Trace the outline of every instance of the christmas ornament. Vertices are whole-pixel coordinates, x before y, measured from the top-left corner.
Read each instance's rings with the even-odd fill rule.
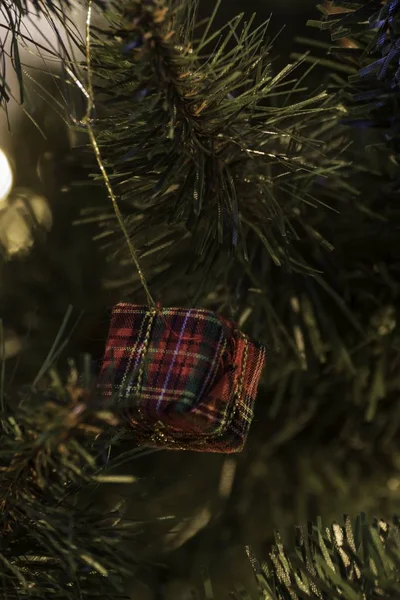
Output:
[[[165,448],[228,453],[238,452],[243,449],[251,423],[257,388],[265,358],[265,348],[262,344],[252,341],[234,324],[211,311],[195,309],[145,307],[121,302],[113,308],[109,333],[98,386],[101,395],[118,397],[122,409],[140,444]]]

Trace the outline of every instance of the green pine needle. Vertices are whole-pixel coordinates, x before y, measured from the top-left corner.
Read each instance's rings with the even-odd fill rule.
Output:
[[[349,600],[372,600],[379,597],[383,600],[393,600],[399,596],[400,590],[399,570],[400,544],[399,525],[397,519],[391,525],[381,520],[375,520],[369,523],[363,514],[353,521],[346,516],[343,525],[334,524],[330,527],[324,527],[320,518],[316,524],[298,528],[295,544],[289,549],[283,545],[278,535],[267,562],[260,563],[248,547],[247,552],[257,578],[262,597],[268,600],[302,600],[306,598],[324,600],[338,600],[343,597]]]
[[[122,577],[131,575],[136,558],[126,551],[128,539],[132,548],[135,526],[125,523],[117,509],[105,511],[90,502],[90,491],[99,486],[134,482],[131,477],[114,479],[107,471],[113,463],[105,464],[103,459],[113,437],[112,430],[119,426],[118,409],[110,404],[106,407],[90,391],[80,387],[74,372],[71,379],[60,386],[51,385],[41,392],[29,387],[7,395],[7,410],[2,414],[3,430],[0,436],[0,557],[2,576],[0,584],[0,596],[6,598],[61,598],[70,600],[80,597],[91,597],[101,587],[104,598],[118,598],[122,592]]]
[[[324,135],[320,138],[315,135],[329,119],[333,128],[337,108],[324,91],[296,102],[299,85],[292,86],[289,77],[297,67],[291,64],[278,74],[273,71],[270,46],[266,41],[267,23],[254,29],[240,17],[233,19],[222,31],[210,33],[210,22],[200,40],[196,40],[194,7],[192,2],[139,2],[131,1],[109,15],[109,29],[93,33],[91,66],[96,84],[94,103],[97,109],[93,119],[97,139],[108,173],[134,239],[141,236],[129,214],[142,215],[140,226],[146,227],[156,214],[159,225],[169,223],[172,231],[182,227],[193,235],[200,260],[205,260],[221,247],[242,252],[245,239],[253,229],[248,223],[258,223],[258,236],[277,265],[283,262],[283,236],[298,218],[296,208],[309,201],[311,189],[319,179],[327,177],[345,162],[328,160],[324,154]],[[289,201],[284,189],[289,185],[296,188],[295,203]],[[146,253],[151,252],[152,238],[147,241]],[[315,205],[320,202],[313,193]],[[285,102],[277,103],[282,95]]]

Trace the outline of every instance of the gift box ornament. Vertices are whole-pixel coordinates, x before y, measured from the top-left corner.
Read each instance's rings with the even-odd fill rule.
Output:
[[[243,449],[251,424],[257,389],[265,359],[265,346],[251,340],[234,324],[211,311],[195,309],[170,308],[164,309],[121,303],[114,307],[98,387],[101,395],[117,397],[124,415],[135,432],[138,444],[165,448],[227,453],[239,452]]]

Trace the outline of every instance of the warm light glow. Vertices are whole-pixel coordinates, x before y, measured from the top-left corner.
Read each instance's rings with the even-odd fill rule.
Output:
[[[33,230],[38,227],[45,231],[50,231],[53,221],[52,212],[45,198],[28,189],[22,189],[16,188],[9,197],[7,205],[0,213],[0,246],[9,258],[29,252],[34,244],[34,237]]]
[[[6,155],[1,149],[0,152],[0,209],[1,206],[7,198],[8,195],[11,190],[13,182],[13,175],[11,167]]]

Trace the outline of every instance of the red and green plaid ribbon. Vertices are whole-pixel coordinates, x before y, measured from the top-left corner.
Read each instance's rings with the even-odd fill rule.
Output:
[[[243,449],[251,423],[258,384],[265,360],[265,346],[250,340],[232,323],[208,310],[175,308],[155,309],[121,302],[113,308],[108,339],[99,382],[99,390],[102,395],[117,395],[123,411],[134,430],[139,443],[148,446],[161,446],[166,448],[229,453],[238,452]]]

